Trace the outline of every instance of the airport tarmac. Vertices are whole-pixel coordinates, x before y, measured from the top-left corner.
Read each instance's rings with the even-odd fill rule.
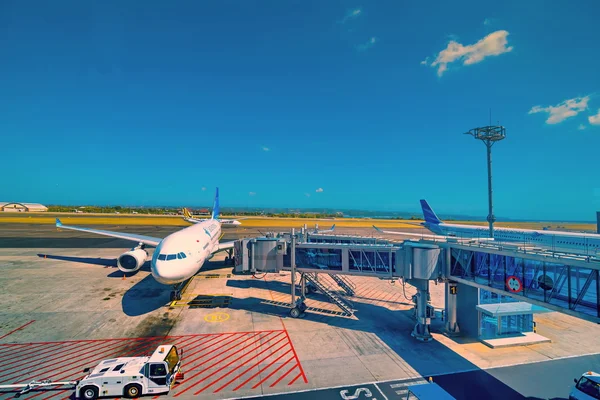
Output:
[[[406,384],[421,382],[430,375],[457,398],[530,398],[536,387],[551,379],[552,396],[566,399],[574,377],[599,364],[597,357],[579,358],[586,354],[600,352],[600,326],[555,312],[536,316],[538,332],[551,339],[552,343],[513,348],[491,349],[475,340],[464,338],[451,339],[439,333],[443,322],[433,320],[434,342],[420,343],[409,336],[414,324],[409,300],[415,289],[372,278],[350,277],[357,288],[353,301],[356,311],[353,317],[338,316],[335,307],[319,294],[310,295],[307,304],[310,308],[301,319],[292,319],[280,304],[289,301],[290,275],[286,273],[261,276],[234,275],[217,255],[190,284],[184,298],[192,305],[177,304],[170,308],[169,297],[170,287],[159,284],[152,279],[147,265],[134,275],[126,276],[116,268],[116,258],[131,247],[131,242],[71,231],[56,232],[55,227],[2,224],[0,230],[0,385],[46,378],[54,380],[76,379],[82,376],[81,370],[103,359],[118,356],[149,354],[158,343],[174,343],[184,350],[183,367],[186,377],[166,398],[233,398],[295,392],[301,398],[327,398],[343,390],[350,394],[363,383],[375,386],[387,399],[400,398]],[[102,229],[141,233],[162,237],[178,227],[103,226]],[[528,381],[512,385],[501,372],[522,364],[533,370]],[[67,398],[73,391],[62,389],[30,393],[22,398]],[[443,307],[443,285],[431,284],[432,302],[437,309]],[[223,240],[256,235],[255,230],[227,229]],[[455,384],[460,381],[468,385],[473,378],[485,383],[468,392]],[[562,359],[578,360],[575,367],[549,368]],[[371,229],[338,232],[373,234]],[[2,392],[0,399],[9,398],[15,394]],[[551,397],[547,385],[543,398]]]

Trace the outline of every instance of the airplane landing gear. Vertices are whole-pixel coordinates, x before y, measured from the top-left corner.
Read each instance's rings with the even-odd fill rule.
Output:
[[[170,294],[170,300],[171,302],[176,301],[178,301],[182,299],[182,293],[181,289],[183,285],[181,283],[173,285],[173,289]]]
[[[170,301],[178,301],[182,299],[181,291],[177,290],[172,290],[170,294]]]
[[[228,250],[227,253],[228,254],[225,258],[224,263],[225,261],[225,265],[234,265],[233,250],[231,249],[232,250]]]

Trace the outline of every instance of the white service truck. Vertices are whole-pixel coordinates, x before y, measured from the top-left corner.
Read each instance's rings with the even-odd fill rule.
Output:
[[[77,383],[75,397],[87,400],[93,400],[99,397],[122,397],[133,398],[148,394],[168,393],[177,380],[183,379],[183,375],[180,371],[181,361],[176,347],[172,345],[160,345],[151,356],[137,357],[123,357],[104,360],[92,369],[86,368],[83,372],[88,374]]]
[[[597,372],[588,371],[579,378],[575,378],[574,381],[576,384],[573,388],[569,396],[569,400],[596,400],[600,399],[600,374],[596,373]]]

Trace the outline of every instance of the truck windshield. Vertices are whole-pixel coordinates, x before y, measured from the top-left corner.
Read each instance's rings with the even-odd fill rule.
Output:
[[[165,362],[167,363],[169,371],[169,374],[173,374],[175,366],[178,364],[179,360],[176,347],[174,345],[170,350],[165,358]]]
[[[577,384],[576,388],[582,392],[596,399],[600,399],[600,389],[599,391],[600,386],[599,384],[586,378],[587,377],[582,377]]]

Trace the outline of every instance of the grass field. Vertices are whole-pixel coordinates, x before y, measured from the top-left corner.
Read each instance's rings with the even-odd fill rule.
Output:
[[[64,224],[81,225],[151,225],[174,226],[187,226],[191,225],[178,216],[115,215],[97,214],[51,213],[0,213],[0,223],[49,224],[55,224],[55,218],[59,217]],[[368,228],[375,224],[378,228],[391,229],[411,229],[418,228],[421,221],[412,221],[408,223],[397,220],[371,219],[353,219],[349,218],[327,219],[287,218],[250,217],[242,220],[242,227],[252,228],[271,227],[301,227],[304,223],[311,227],[318,223],[321,229],[329,228],[334,222],[337,227],[360,228]],[[513,222],[509,223],[497,222],[496,227],[509,227],[525,229],[542,229],[545,225],[553,229],[561,228],[579,231],[596,231],[596,225],[591,223],[523,222]],[[478,225],[486,226],[487,222],[477,221],[451,221],[452,223]]]

